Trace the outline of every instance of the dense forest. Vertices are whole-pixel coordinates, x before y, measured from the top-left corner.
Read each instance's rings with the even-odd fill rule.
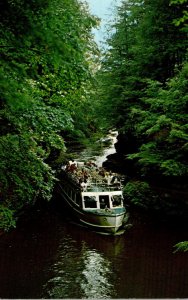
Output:
[[[135,0],[131,1],[124,1],[118,9],[115,21],[111,28],[111,33],[108,40],[109,47],[103,56],[101,69],[98,73],[98,113],[105,114],[105,125],[117,127],[120,134],[117,149],[121,158],[122,169],[127,176],[127,180],[124,190],[126,200],[145,211],[157,213],[162,217],[167,215],[172,216],[186,217],[188,210],[188,187],[187,182],[188,168],[187,164],[188,150],[188,114],[188,74],[187,51],[188,41],[187,36],[188,32],[187,21],[187,1],[172,1],[164,0],[148,1]]]
[[[65,138],[77,140],[89,135],[92,130],[93,122],[91,100],[89,91],[93,83],[93,76],[98,53],[91,31],[98,23],[98,19],[89,14],[87,5],[79,4],[77,0],[2,0],[0,5],[1,61],[0,77],[1,75],[0,133],[0,228],[8,229],[15,225],[16,217],[20,211],[35,203],[37,198],[50,199],[56,178],[55,169],[52,162],[59,152],[63,156],[66,151]]]
[[[8,229],[15,225],[17,212],[29,205],[33,205],[38,198],[50,199],[56,179],[57,162],[61,162],[66,155],[66,141],[87,139],[101,130],[116,128],[119,132],[117,148],[126,178],[124,194],[129,203],[146,211],[183,216],[188,212],[187,174],[188,138],[187,112],[188,106],[188,65],[187,61],[188,27],[187,0],[152,0],[143,1],[139,0],[125,1],[117,8],[113,23],[108,29],[107,47],[100,53],[93,39],[92,28],[98,25],[99,21],[96,17],[90,15],[87,5],[76,0],[15,0],[3,0],[0,5],[1,57],[0,151],[0,186],[1,190],[0,215],[0,228]]]

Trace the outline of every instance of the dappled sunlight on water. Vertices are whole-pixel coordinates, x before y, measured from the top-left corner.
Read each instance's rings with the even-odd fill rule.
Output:
[[[0,240],[0,298],[7,299],[39,299],[43,298],[53,299],[96,298],[100,299],[111,298],[188,298],[188,253],[173,253],[173,245],[187,237],[187,229],[169,228],[165,226],[150,226],[146,224],[136,224],[121,236],[116,237],[102,236],[66,221],[60,214],[56,215],[49,211],[41,211],[7,236],[2,236]]]
[[[81,283],[81,287],[86,298],[106,298],[110,297],[115,296],[114,288],[113,284],[111,268],[111,262],[100,254],[93,250],[87,250],[85,251],[83,256],[84,262],[85,267],[82,273],[84,275],[84,279]]]
[[[176,243],[187,239],[187,228],[178,228],[178,224],[172,227],[167,224],[148,224],[139,222],[136,218],[133,218],[133,226],[122,235],[117,237],[99,235],[83,227],[78,226],[70,222],[64,212],[49,208],[36,211],[24,220],[16,229],[0,238],[0,299],[15,299],[62,299],[66,298],[73,299],[79,299],[132,298],[188,298],[188,253],[173,253],[173,247]],[[107,152],[101,147],[102,154],[97,163],[104,161],[104,157],[114,151],[113,142]],[[92,152],[85,151],[83,157],[92,158]]]
[[[42,298],[110,298],[115,295],[113,283],[113,277],[111,271],[111,262],[95,249],[89,249],[84,240],[78,247],[77,242],[70,238],[65,237],[62,242],[63,242],[59,247],[57,260],[51,268],[51,272],[54,276],[51,277],[43,287],[43,293]]]

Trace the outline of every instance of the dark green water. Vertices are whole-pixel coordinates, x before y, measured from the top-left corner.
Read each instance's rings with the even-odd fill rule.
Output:
[[[187,231],[173,227],[141,224],[135,220],[134,224],[124,235],[116,237],[102,236],[64,220],[62,213],[48,210],[39,210],[31,215],[29,220],[24,220],[19,224],[18,228],[7,235],[1,236],[0,241],[0,298],[30,298],[109,298],[188,298],[188,253],[173,253],[173,245],[187,237]]]
[[[107,298],[188,298],[188,253],[173,253],[173,246],[178,242],[188,239],[188,228],[178,228],[178,224],[165,224],[161,225],[141,222],[136,216],[132,216],[132,227],[122,236],[113,237],[99,235],[75,224],[66,219],[66,211],[63,216],[62,210],[54,208],[38,209],[20,222],[17,228],[8,234],[0,237],[0,298],[17,299],[46,298],[50,299],[75,298],[96,298],[100,299]],[[82,158],[90,158],[97,155],[100,151],[94,154],[89,150],[82,153]],[[110,154],[115,150],[108,148],[105,155]],[[104,158],[104,153],[100,153],[99,164]]]

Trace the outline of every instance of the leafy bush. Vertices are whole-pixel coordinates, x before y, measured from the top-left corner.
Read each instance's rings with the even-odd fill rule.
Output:
[[[177,243],[174,247],[177,249],[173,252],[184,251],[182,252],[187,252],[188,250],[188,241],[183,241],[179,243]]]
[[[131,181],[133,182],[128,182],[125,186],[123,192],[126,200],[134,205],[144,209],[155,208],[157,208],[157,204],[158,196],[154,194],[154,193],[150,188],[149,184],[147,182],[135,181]]]
[[[2,229],[6,231],[8,231],[10,228],[15,227],[15,222],[14,215],[13,217],[14,212],[8,208],[1,205],[0,206],[0,229]]]
[[[14,225],[12,211],[16,212],[35,203],[36,198],[49,200],[51,199],[56,177],[53,162],[56,153],[65,153],[65,134],[68,130],[74,136],[81,136],[86,134],[90,119],[86,118],[90,111],[88,102],[90,101],[88,90],[91,86],[91,70],[90,63],[92,63],[93,51],[96,47],[91,33],[92,27],[97,25],[97,19],[90,15],[86,5],[74,0],[40,0],[36,1],[22,0],[12,1],[2,0],[0,6],[0,25],[1,43],[0,52],[1,56],[0,79],[0,190],[2,210],[2,228],[8,228]]]

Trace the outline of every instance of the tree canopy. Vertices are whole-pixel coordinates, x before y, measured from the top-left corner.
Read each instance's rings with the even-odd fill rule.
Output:
[[[149,1],[133,0],[131,1],[123,1],[121,6],[117,8],[117,14],[108,40],[109,46],[103,57],[102,66],[98,74],[99,89],[98,93],[101,100],[100,106],[101,116],[105,110],[108,126],[116,127],[127,139],[127,144],[122,144],[122,149],[125,161],[132,160],[132,167],[137,165],[137,169],[134,193],[133,188],[134,183],[130,183],[125,187],[126,197],[131,195],[134,202],[135,192],[143,187],[138,186],[138,178],[146,187],[145,198],[140,196],[140,202],[147,203],[148,185],[146,184],[156,181],[162,185],[166,182],[170,186],[170,182],[174,183],[174,187],[185,191],[187,187],[187,173],[188,129],[187,125],[188,89],[187,81],[188,77],[187,50],[188,43],[187,34],[187,1],[175,1],[163,0]],[[131,142],[133,147],[128,147]],[[186,200],[184,195],[184,205]]]
[[[98,19],[90,15],[86,4],[82,4],[76,0],[13,0],[2,0],[0,6],[0,25],[1,41],[0,46],[1,58],[0,75],[1,79],[0,83],[1,87],[0,120],[1,127],[0,132],[0,227],[7,229],[14,224],[13,213],[35,202],[37,197],[42,197],[48,200],[51,196],[56,176],[52,167],[49,162],[51,155],[58,150],[64,152],[66,148],[64,136],[66,131],[77,136],[86,134],[89,130],[89,124],[91,120],[89,116],[90,98],[88,91],[92,84],[92,64],[95,64],[95,57],[98,50],[90,30],[98,24]],[[84,118],[84,109],[88,105],[88,118]]]
[[[187,0],[124,0],[117,10],[114,23],[109,28],[108,46],[104,51],[99,65],[99,52],[92,36],[92,28],[98,25],[99,20],[89,13],[87,5],[76,0],[2,0],[0,4],[1,61],[0,70],[0,126],[0,228],[7,229],[15,224],[15,213],[27,206],[33,204],[39,198],[50,200],[56,178],[54,159],[57,153],[65,154],[67,139],[75,140],[87,137],[98,128],[117,128],[126,139],[127,143],[122,145],[124,162],[130,161],[136,169],[135,178],[130,178],[125,187],[125,195],[133,203],[146,208],[164,206],[164,201],[149,188],[156,178],[163,184],[172,182],[173,187],[180,189],[184,192],[187,187],[187,174],[188,130],[187,123],[188,91],[187,80],[188,74],[187,51],[188,42],[187,35]],[[187,207],[186,200],[173,204],[175,208],[181,203],[182,207]]]

